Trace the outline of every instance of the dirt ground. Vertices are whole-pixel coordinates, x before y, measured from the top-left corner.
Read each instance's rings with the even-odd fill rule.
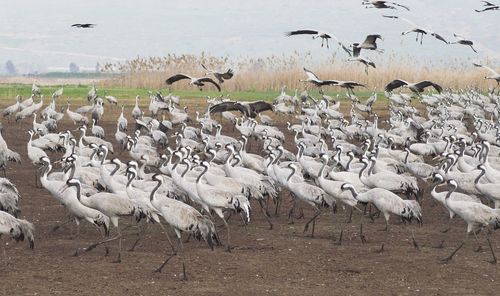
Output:
[[[385,226],[382,217],[373,222],[365,218],[362,227],[368,243],[362,245],[358,231],[362,214],[354,213],[351,224],[345,223],[348,213],[341,208],[334,215],[326,209],[317,221],[314,239],[302,232],[305,222],[313,213],[306,205],[302,205],[306,217],[289,224],[286,214],[291,203],[289,196],[285,193],[279,217],[271,217],[275,227],[271,231],[255,203],[251,221],[245,230],[240,219],[235,216],[230,220],[233,249],[230,254],[220,247],[211,252],[206,243],[193,240],[184,244],[188,281],[180,281],[181,262],[179,257],[174,257],[160,274],[152,272],[163,260],[168,251],[168,244],[158,225],[148,226],[144,239],[134,252],[124,251],[121,264],[112,263],[116,255],[116,242],[110,243],[111,253],[106,257],[102,246],[76,257],[70,255],[78,248],[83,248],[101,238],[95,228],[83,222],[79,239],[72,238],[73,224],[51,233],[51,227],[67,218],[65,210],[46,190],[34,187],[34,169],[26,156],[27,130],[31,125],[31,119],[9,125],[4,118],[4,137],[10,148],[22,154],[23,164],[12,164],[6,174],[17,186],[22,196],[20,203],[22,217],[33,222],[36,227],[36,241],[34,251],[29,250],[26,243],[17,244],[2,238],[2,244],[8,241],[5,258],[0,255],[0,295],[415,295],[498,295],[500,288],[500,266],[487,263],[491,256],[483,234],[479,235],[484,251],[474,252],[476,246],[473,237],[449,264],[441,264],[439,259],[448,255],[464,238],[466,227],[462,220],[455,218],[448,233],[441,232],[447,225],[448,215],[442,207],[433,203],[427,187],[423,202],[424,226],[402,225],[396,217],[392,217],[389,232],[377,231]],[[111,110],[107,105],[103,123],[109,139],[113,139],[118,108]],[[124,240],[124,249],[129,248],[135,239],[135,228],[129,228],[123,232],[129,234]],[[491,238],[495,250],[500,256],[500,239],[495,232]],[[75,129],[65,117],[59,129]],[[411,237],[412,230],[421,250],[413,248]],[[121,225],[134,225],[128,219],[121,219]],[[336,244],[342,229],[343,233],[342,245]],[[226,231],[220,227],[220,236],[224,242]],[[376,106],[380,115],[385,105],[381,103]],[[224,131],[233,135],[231,126],[225,126]],[[378,252],[383,243],[385,252]],[[436,248],[443,241],[444,248]],[[57,155],[48,155],[55,161]],[[292,138],[288,133],[288,146]],[[270,209],[275,206],[269,201]]]

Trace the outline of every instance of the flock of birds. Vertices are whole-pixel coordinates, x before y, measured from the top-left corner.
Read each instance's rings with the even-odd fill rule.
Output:
[[[123,105],[112,137],[100,124],[105,113],[104,104],[119,105],[118,98],[104,94],[102,99],[94,86],[88,93],[89,104],[71,111],[69,101],[63,110],[57,106],[64,93],[62,88],[52,94],[52,99],[45,108],[41,89],[33,83],[31,98],[23,100],[19,95],[14,104],[4,109],[3,116],[9,120],[13,116],[16,121],[32,118],[26,156],[35,168],[35,181],[60,203],[71,218],[67,223],[76,222],[78,236],[81,221],[96,226],[98,241],[83,250],[89,251],[103,244],[107,254],[109,242],[118,241],[117,263],[121,261],[122,235],[119,220],[130,216],[137,224],[138,240],[132,245],[133,250],[144,234],[145,225],[153,224],[172,229],[177,239],[176,246],[167,231],[163,231],[172,250],[156,271],[160,271],[176,254],[182,258],[183,279],[187,279],[182,240],[183,234],[206,242],[212,250],[224,243],[214,222],[220,218],[226,230],[224,242],[227,251],[231,251],[229,217],[233,214],[239,215],[245,225],[251,221],[256,206],[272,230],[274,222],[268,206],[273,202],[276,216],[287,191],[294,202],[287,217],[293,221],[298,204],[311,207],[315,214],[305,223],[304,230],[314,236],[316,220],[325,211],[349,211],[349,224],[354,213],[359,213],[359,239],[366,244],[363,222],[366,216],[373,220],[382,214],[387,231],[390,216],[397,216],[404,222],[423,221],[421,201],[429,198],[442,206],[452,220],[456,215],[467,223],[466,237],[444,261],[449,262],[463,246],[472,232],[479,246],[478,234],[483,228],[495,264],[497,260],[490,238],[491,230],[500,228],[500,195],[499,96],[493,93],[485,94],[473,89],[453,91],[427,80],[414,83],[398,79],[389,82],[385,88],[389,114],[379,127],[379,116],[372,108],[377,98],[376,92],[363,103],[353,92],[354,87],[367,87],[355,81],[323,80],[306,68],[304,82],[320,89],[320,97],[314,98],[305,90],[290,97],[284,89],[272,104],[264,101],[251,102],[235,101],[224,97],[208,98],[206,112],[190,114],[180,106],[180,97],[150,91],[148,111],[141,109],[139,95],[130,113],[135,122],[130,125]],[[8,178],[0,178],[0,233],[17,241],[28,240],[30,247],[34,248],[34,225],[18,217],[20,192]],[[202,88],[207,82],[218,88],[235,74],[231,69],[224,71],[212,70],[203,65],[206,75],[200,78],[178,73],[165,81],[168,86],[180,80],[189,80],[189,84]],[[355,59],[373,68],[372,62],[360,56],[361,50],[380,50],[376,43],[381,35],[369,35],[363,43],[355,43],[348,47],[337,41]],[[0,166],[5,172],[10,162],[21,162],[21,156],[10,148],[0,134]],[[332,85],[347,89],[348,114],[340,111],[341,102],[324,94],[322,87]],[[386,1],[364,1],[364,5],[377,8],[410,10],[406,6]],[[288,36],[308,34],[327,43],[334,35],[312,30],[287,32]],[[403,35],[414,31],[421,40],[427,33],[447,43],[440,35],[415,25]],[[78,128],[73,131],[60,129],[57,124],[66,117]],[[233,125],[238,137],[222,133],[222,125]],[[486,77],[500,83],[500,75],[490,68],[476,63],[494,74]],[[277,117],[288,119],[286,130],[273,123]],[[413,95],[393,92],[400,87],[407,87]],[[128,161],[117,157],[116,151],[126,151]],[[258,154],[247,151],[248,145],[257,145]],[[423,108],[417,109],[409,103],[416,99]],[[287,151],[284,144],[293,141],[295,148]],[[412,228],[411,235],[415,249],[419,247]],[[94,24],[74,24],[75,27],[88,28]],[[424,94],[426,87],[433,87],[436,92]],[[63,153],[55,162],[54,150]],[[494,10],[493,5],[486,2],[486,10]],[[54,170],[54,163],[61,164],[61,170]],[[433,188],[429,193],[422,189],[427,185]],[[117,230],[110,238],[111,226]],[[272,112],[277,116],[271,117],[263,112]],[[342,243],[342,229],[337,243]],[[461,44],[472,46],[466,39]]]

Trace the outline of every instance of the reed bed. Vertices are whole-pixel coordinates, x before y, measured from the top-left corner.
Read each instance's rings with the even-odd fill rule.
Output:
[[[204,64],[210,68],[224,70],[231,68],[237,73],[232,79],[224,83],[223,88],[227,91],[278,91],[283,85],[291,89],[303,89],[305,85],[298,80],[306,78],[302,68],[307,67],[323,79],[352,80],[366,84],[370,90],[381,90],[389,81],[398,78],[413,82],[426,79],[431,80],[447,88],[457,89],[468,87],[473,87],[485,90],[496,85],[494,81],[486,81],[483,76],[489,75],[487,70],[474,67],[471,60],[454,60],[450,62],[423,60],[418,61],[410,56],[402,56],[391,53],[372,57],[378,68],[370,68],[367,76],[361,63],[348,62],[344,56],[340,57],[336,54],[318,61],[312,57],[310,53],[297,53],[287,56],[272,56],[261,58],[239,57],[235,58],[210,56],[203,53],[199,55],[181,55],[169,54],[163,57],[138,58],[123,63],[113,64],[106,64],[103,68],[103,72],[123,73],[117,77],[101,81],[100,87],[147,88],[165,88],[164,80],[177,72],[200,77],[205,75],[205,71],[201,68],[200,64]],[[178,82],[172,88],[179,90],[184,90],[190,88],[187,82]],[[496,62],[486,61],[488,65],[497,68]]]

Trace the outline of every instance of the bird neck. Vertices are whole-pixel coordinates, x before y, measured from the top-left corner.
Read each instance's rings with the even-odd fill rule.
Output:
[[[483,175],[484,177],[485,173],[486,173],[484,168],[479,169],[481,170],[480,174],[478,175],[474,181],[474,182],[476,185],[480,183],[479,182]]]

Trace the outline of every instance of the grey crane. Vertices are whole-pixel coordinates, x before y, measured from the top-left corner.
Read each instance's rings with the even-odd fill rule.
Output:
[[[418,43],[418,38],[420,35],[420,44],[422,44],[423,39],[424,35],[428,34],[445,43],[448,44],[448,40],[447,42],[445,38],[440,35],[428,29],[424,28],[405,18],[397,16],[389,15],[384,15],[383,17],[403,20],[411,26],[407,31],[402,32],[402,36],[413,32],[416,33],[416,40]]]
[[[212,78],[208,77],[195,78],[185,74],[176,74],[172,76],[165,80],[166,85],[171,85],[176,82],[181,80],[188,79],[190,80],[189,85],[196,85],[199,89],[201,91],[203,86],[207,83],[211,83],[212,84],[216,87],[219,92],[221,91],[221,87]]]

